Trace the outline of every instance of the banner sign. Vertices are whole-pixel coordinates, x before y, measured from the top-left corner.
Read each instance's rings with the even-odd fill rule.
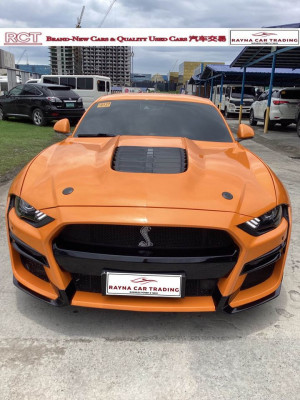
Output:
[[[0,46],[110,46],[252,46],[299,46],[299,29],[239,29],[217,28],[123,28],[116,29],[112,28],[32,28],[0,28]]]

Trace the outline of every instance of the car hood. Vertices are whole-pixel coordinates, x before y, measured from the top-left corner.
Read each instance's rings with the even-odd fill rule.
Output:
[[[39,209],[61,206],[93,206],[152,207],[182,209],[216,210],[252,216],[262,213],[276,205],[276,197],[273,182],[269,171],[262,161],[249,151],[236,142],[226,143],[219,143],[196,141],[183,138],[120,136],[111,138],[69,138],[46,149],[32,162],[23,184],[21,196],[29,203]],[[112,161],[116,148],[122,146],[184,148],[187,155],[188,167],[184,173],[150,173],[120,172],[112,169]],[[74,188],[73,192],[67,196],[62,193],[66,187]],[[229,192],[233,196],[230,201],[222,196],[223,192]]]

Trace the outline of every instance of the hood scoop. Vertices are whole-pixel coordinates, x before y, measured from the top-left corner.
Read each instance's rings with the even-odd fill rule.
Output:
[[[185,172],[187,169],[187,155],[186,150],[182,148],[164,147],[150,147],[128,146],[120,146],[115,149],[112,161],[112,169],[121,172],[146,173],[167,174],[176,174]]]

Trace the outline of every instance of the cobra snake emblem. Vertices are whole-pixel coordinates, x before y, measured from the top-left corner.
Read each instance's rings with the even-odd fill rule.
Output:
[[[144,239],[144,241],[142,241],[137,245],[140,247],[149,247],[153,246],[153,243],[151,241],[148,233],[151,229],[151,227],[147,227],[145,226],[141,228],[140,231],[141,234]]]

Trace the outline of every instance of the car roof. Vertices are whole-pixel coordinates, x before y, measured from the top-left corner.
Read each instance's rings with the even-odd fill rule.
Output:
[[[116,94],[106,95],[105,97],[101,97],[96,100],[96,102],[102,101],[119,100],[156,100],[160,101],[164,100],[169,101],[175,101],[182,102],[180,101],[190,102],[194,102],[211,105],[215,106],[209,99],[197,96],[180,94],[156,93],[118,93]]]

